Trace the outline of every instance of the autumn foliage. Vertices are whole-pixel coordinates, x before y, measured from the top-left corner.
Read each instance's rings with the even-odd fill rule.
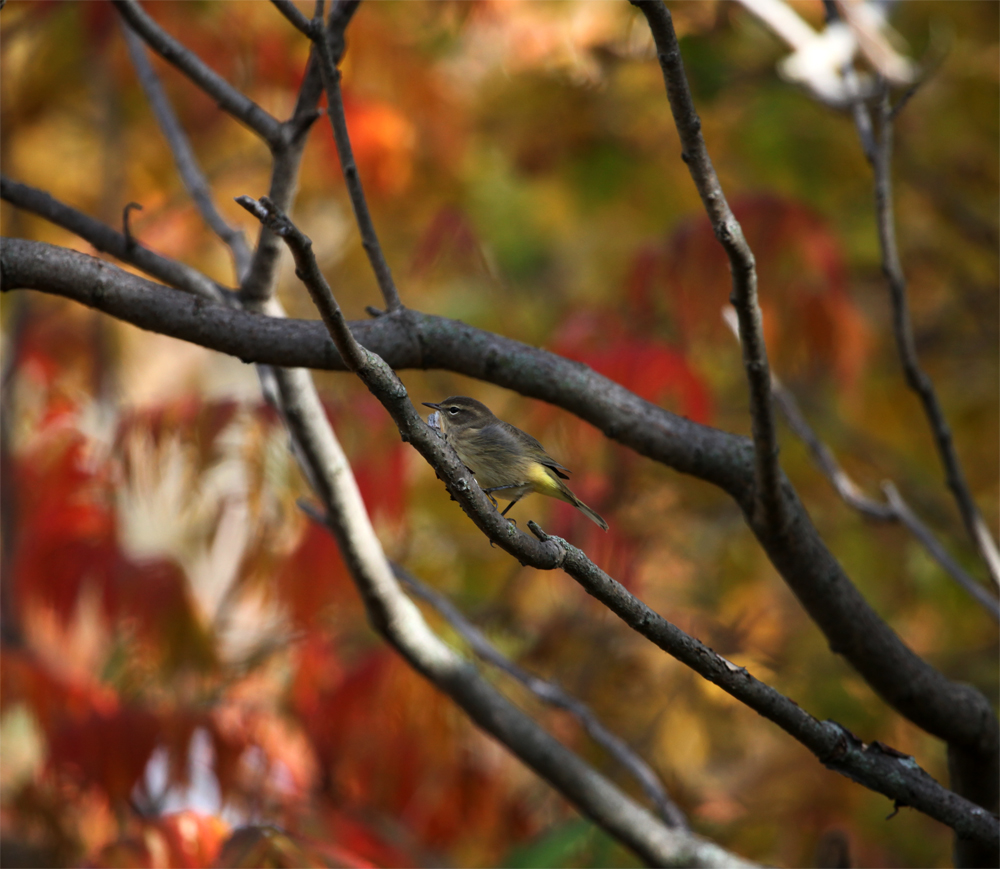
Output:
[[[307,495],[278,416],[263,400],[253,368],[36,294],[4,295],[0,841],[4,865],[169,866],[600,866],[637,862],[474,726],[375,635],[332,536],[298,506]],[[729,268],[679,159],[659,76],[627,3],[364,3],[351,27],[343,68],[346,114],[361,177],[406,304],[537,344],[590,367],[650,401],[705,425],[749,432],[739,347],[720,315],[730,290]],[[827,771],[773,727],[629,632],[561,575],[526,570],[486,543],[369,394],[346,374],[316,377],[379,536],[391,557],[451,597],[508,657],[573,691],[655,768],[696,829],[750,858],[785,866],[809,864],[830,833],[847,836],[859,865],[946,865],[950,831],[911,811],[888,821],[889,802]],[[777,47],[736,5],[673,4],[706,134],[757,262],[770,361],[856,477],[873,491],[888,476],[910,492],[944,535],[963,538],[916,406],[899,376],[872,233],[870,179],[848,119],[820,110],[773,77]],[[400,372],[415,402],[471,393],[538,438],[573,472],[573,490],[610,521],[606,535],[567,505],[528,498],[510,514],[571,540],[652,607],[817,715],[914,754],[940,780],[947,779],[942,745],[893,713],[827,648],[722,494],[629,452],[569,414],[444,371]],[[918,41],[935,15],[947,17],[961,43],[901,121],[902,235],[921,350],[947,399],[957,443],[992,528],[997,522],[996,182],[996,5],[902,4],[899,29]],[[4,171],[118,227],[125,202],[142,202],[131,227],[144,244],[233,285],[230,259],[190,206],[128,62],[110,3],[11,3],[1,16]],[[782,430],[783,463],[828,543],[875,606],[915,650],[996,697],[996,624],[951,584],[899,527],[870,524],[846,508],[814,469],[804,448]],[[268,3],[147,3],[158,22],[279,118],[290,114],[309,49]],[[295,212],[346,312],[357,319],[379,299],[353,224],[328,124],[319,120],[307,145]],[[269,164],[262,146],[158,58],[159,72],[228,219],[255,241],[257,229],[231,198],[267,192]],[[497,684],[552,732],[632,793],[640,791],[585,735],[577,722],[497,675]],[[4,205],[5,232],[93,251],[76,237]],[[316,317],[289,268],[280,291],[291,316]],[[430,609],[427,616],[450,642],[463,646]]]

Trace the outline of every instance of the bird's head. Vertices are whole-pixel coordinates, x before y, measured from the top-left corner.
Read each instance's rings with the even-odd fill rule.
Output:
[[[424,403],[424,405],[437,411],[437,419],[440,429],[446,434],[471,429],[480,429],[495,419],[494,414],[482,403],[472,398],[463,396],[453,396],[439,403]]]

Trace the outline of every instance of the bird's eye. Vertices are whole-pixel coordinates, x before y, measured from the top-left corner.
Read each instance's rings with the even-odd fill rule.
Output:
[[[451,415],[455,415],[459,413],[460,412],[460,408],[456,406],[453,406],[448,409],[448,411]]]

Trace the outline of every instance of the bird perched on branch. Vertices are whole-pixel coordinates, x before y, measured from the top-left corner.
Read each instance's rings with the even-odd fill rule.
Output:
[[[511,502],[500,514],[505,515],[520,499],[533,492],[570,503],[607,532],[608,526],[604,519],[575,495],[562,480],[568,479],[568,470],[547,454],[538,440],[512,425],[497,418],[486,405],[470,397],[455,396],[438,403],[423,403],[436,411],[428,420],[431,426],[440,430],[462,461],[474,475],[485,493]]]

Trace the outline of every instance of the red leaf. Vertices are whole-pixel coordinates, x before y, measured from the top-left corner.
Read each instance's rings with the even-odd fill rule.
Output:
[[[356,605],[357,598],[336,542],[329,530],[311,521],[305,528],[301,542],[277,573],[278,592],[290,607],[292,619],[307,629],[321,625],[327,608],[334,605]]]
[[[83,783],[100,787],[112,801],[125,800],[143,773],[151,755],[160,738],[161,724],[158,718],[148,711],[129,708],[108,712],[93,710],[81,721],[66,722],[50,735],[49,767],[77,776]]]
[[[119,707],[117,693],[109,687],[83,677],[71,679],[56,673],[28,652],[10,649],[0,656],[0,695],[4,709],[16,702],[23,702],[30,708],[44,731],[52,733],[68,722],[80,722],[95,712],[105,715],[114,715]]]
[[[832,368],[839,381],[849,387],[857,381],[869,350],[868,328],[849,296],[847,267],[839,241],[822,218],[797,201],[771,196],[756,196],[737,201],[732,208],[756,257],[760,298],[769,350],[779,373],[792,374],[799,368],[819,373]],[[682,341],[689,342],[700,337],[726,343],[734,340],[721,325],[721,309],[727,304],[731,286],[726,258],[705,216],[684,224],[674,233],[667,252],[668,296]]]
[[[186,869],[195,869],[212,865],[221,851],[224,839],[229,835],[229,825],[219,817],[201,814],[188,810],[164,816],[154,825],[162,834],[167,844],[170,856],[170,866]]]
[[[613,314],[586,313],[570,317],[555,339],[553,350],[568,358],[583,362],[605,376],[653,403],[660,403],[668,396],[674,399],[681,414],[700,422],[707,422],[711,415],[711,401],[707,387],[702,379],[688,364],[683,354],[659,342],[629,334]]]

